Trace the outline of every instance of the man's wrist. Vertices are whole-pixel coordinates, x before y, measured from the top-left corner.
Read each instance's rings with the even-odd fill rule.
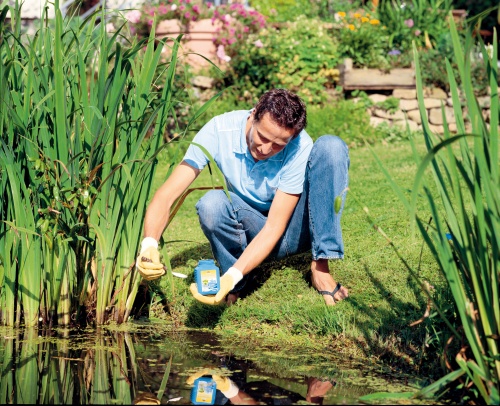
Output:
[[[147,249],[151,247],[158,249],[158,241],[152,237],[146,237],[142,240],[141,245],[141,253],[145,251]]]
[[[236,396],[239,392],[239,387],[232,381],[230,381],[230,385],[229,389],[220,392],[227,398],[230,399]]]
[[[235,267],[231,267],[226,271],[225,275],[228,275],[232,277],[234,283],[233,288],[235,287],[238,282],[242,280],[243,276],[242,272],[236,268]]]

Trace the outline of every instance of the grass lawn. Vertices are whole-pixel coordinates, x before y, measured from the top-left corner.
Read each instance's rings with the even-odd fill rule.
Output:
[[[211,258],[210,248],[199,226],[194,205],[204,192],[198,190],[190,194],[163,236],[165,242],[162,253],[170,258],[172,270],[190,275],[187,279],[164,277],[159,281],[150,284],[153,296],[149,317],[165,320],[179,327],[212,329],[231,339],[282,348],[297,345],[302,347],[321,348],[328,352],[359,358],[369,357],[386,361],[403,370],[417,373],[423,372],[422,365],[429,365],[429,357],[435,363],[439,358],[427,346],[440,345],[439,336],[431,335],[432,328],[441,329],[438,317],[431,311],[431,317],[413,327],[409,325],[422,317],[427,305],[426,297],[385,238],[372,227],[366,212],[387,235],[408,263],[422,278],[434,286],[433,294],[442,302],[446,300],[441,289],[442,279],[438,269],[417,230],[412,234],[408,215],[403,205],[396,196],[368,147],[351,149],[350,186],[342,219],[345,248],[345,260],[331,262],[330,268],[335,278],[349,288],[350,297],[332,307],[325,306],[323,299],[311,286],[308,279],[310,254],[303,254],[278,262],[264,264],[253,272],[255,276],[252,287],[246,296],[231,307],[207,307],[196,302],[189,293],[188,286],[194,280],[193,271],[199,259]],[[416,171],[409,142],[403,142],[385,145],[380,143],[371,147],[401,187],[410,190]],[[196,182],[198,186],[211,186],[208,172],[204,171]],[[422,154],[424,150],[423,142],[418,144]]]

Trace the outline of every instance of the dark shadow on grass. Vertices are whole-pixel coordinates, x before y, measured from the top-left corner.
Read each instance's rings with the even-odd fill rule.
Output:
[[[218,306],[211,306],[203,304],[199,302],[195,302],[188,310],[186,321],[186,327],[193,328],[206,328],[211,329],[215,328],[218,323],[220,318],[224,312],[227,307],[224,303]]]
[[[441,376],[439,361],[435,356],[436,351],[426,347],[426,338],[431,330],[430,320],[422,318],[427,305],[427,298],[413,278],[409,274],[407,281],[408,285],[417,299],[418,306],[396,299],[383,282],[374,276],[365,263],[365,272],[369,277],[372,284],[382,297],[390,304],[391,310],[377,309],[350,296],[348,299],[351,305],[359,312],[369,316],[369,320],[378,320],[379,328],[375,323],[356,321],[356,325],[363,333],[363,339],[358,339],[360,347],[368,358],[375,356],[385,364],[389,364],[394,371],[430,376],[437,374]]]

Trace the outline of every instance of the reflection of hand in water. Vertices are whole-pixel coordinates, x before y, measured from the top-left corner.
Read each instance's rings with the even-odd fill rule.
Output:
[[[189,385],[193,385],[197,379],[206,376],[212,377],[216,384],[216,389],[220,391],[231,403],[236,405],[243,404],[251,405],[253,404],[257,404],[253,399],[239,389],[239,388],[229,377],[220,375],[221,371],[219,370],[205,368],[191,375],[185,382]]]

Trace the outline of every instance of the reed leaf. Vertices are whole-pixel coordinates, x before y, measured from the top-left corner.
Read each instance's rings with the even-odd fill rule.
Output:
[[[483,48],[483,57],[487,67],[491,89],[491,114],[494,118],[487,127],[472,86],[470,57],[473,40],[469,33],[463,46],[451,15],[449,20],[455,60],[457,64],[461,89],[457,85],[450,62],[446,60],[446,65],[458,131],[455,136],[450,133],[443,106],[442,111],[445,130],[442,137],[435,135],[430,129],[424,104],[423,89],[417,50],[414,45],[417,91],[427,154],[421,159],[414,153],[417,169],[409,203],[385,168],[384,171],[395,191],[405,205],[412,220],[418,227],[420,233],[439,266],[455,303],[456,319],[447,319],[443,311],[437,310],[456,337],[462,329],[466,345],[456,356],[458,370],[450,373],[432,385],[419,391],[417,396],[422,397],[436,393],[459,378],[465,376],[479,396],[488,404],[498,399],[498,386],[500,378],[500,360],[498,339],[500,328],[498,307],[500,218],[500,187],[498,173],[498,94],[496,57],[491,61]],[[418,207],[423,197],[433,218],[431,226],[424,220]],[[464,97],[470,120],[471,134],[466,132],[467,125],[462,116],[460,93]],[[429,171],[434,182],[434,187],[430,186],[428,175]],[[493,55],[498,55],[496,43]]]

